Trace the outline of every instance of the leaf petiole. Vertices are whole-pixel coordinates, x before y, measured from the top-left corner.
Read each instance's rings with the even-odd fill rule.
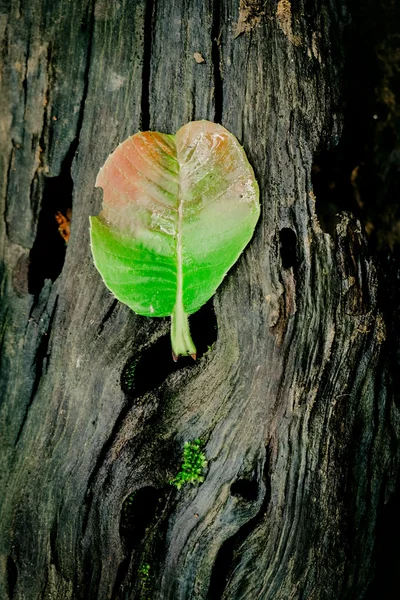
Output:
[[[188,316],[184,311],[181,303],[177,302],[174,308],[173,314],[171,316],[171,334],[172,352],[173,360],[176,362],[179,356],[185,356],[189,355],[196,361],[196,348],[192,340],[189,327]]]

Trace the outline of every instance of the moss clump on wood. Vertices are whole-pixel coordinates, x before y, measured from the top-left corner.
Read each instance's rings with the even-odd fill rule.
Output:
[[[149,563],[142,563],[138,570],[139,577],[141,585],[142,591],[141,600],[150,600],[148,596],[151,577],[150,573],[151,567]]]
[[[204,480],[203,472],[207,464],[206,456],[202,451],[203,444],[200,439],[196,439],[191,442],[184,442],[183,461],[181,469],[175,477],[169,482],[179,490],[185,483],[190,483],[194,484],[203,482]]]

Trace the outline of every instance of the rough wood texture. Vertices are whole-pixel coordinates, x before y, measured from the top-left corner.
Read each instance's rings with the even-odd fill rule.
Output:
[[[0,238],[2,256],[1,371],[2,476],[0,597],[8,600],[237,599],[361,599],[373,575],[377,507],[390,496],[398,463],[397,444],[399,413],[387,388],[385,322],[378,305],[378,278],[358,225],[350,215],[341,215],[335,240],[319,228],[310,176],[314,152],[339,140],[341,115],[338,111],[342,66],[341,36],[348,19],[345,1],[258,1],[82,0],[12,0],[1,7],[2,88],[1,95],[1,203]],[[117,144],[139,128],[173,132],[188,120],[203,118],[220,122],[240,139],[256,172],[261,191],[262,213],[255,237],[210,304],[193,321],[193,336],[203,354],[195,364],[183,361],[175,368],[170,355],[167,321],[139,317],[112,299],[91,262],[88,238],[88,216],[99,212],[102,192],[93,188],[98,169]],[[179,468],[183,441],[203,437],[209,466],[204,484],[177,491],[168,484]],[[72,208],[71,236],[65,253],[54,215]],[[148,583],[138,574],[142,564],[151,564]],[[200,64],[193,56],[198,51],[206,61]]]

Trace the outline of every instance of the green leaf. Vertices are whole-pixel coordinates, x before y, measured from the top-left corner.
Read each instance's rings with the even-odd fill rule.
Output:
[[[233,135],[220,125],[205,121],[195,121],[183,126],[174,136],[155,132],[140,132],[129,138],[110,155],[98,175],[96,185],[104,190],[103,209],[98,217],[91,217],[91,246],[95,264],[106,285],[118,299],[140,315],[151,317],[172,316],[171,335],[174,360],[180,355],[196,355],[196,349],[190,336],[188,316],[198,310],[214,293],[251,238],[260,212],[258,186],[243,149]]]

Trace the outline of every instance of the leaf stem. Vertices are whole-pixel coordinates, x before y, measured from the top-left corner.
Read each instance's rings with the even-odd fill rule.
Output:
[[[181,303],[177,302],[172,315],[171,316],[171,333],[172,353],[174,361],[176,362],[179,356],[185,356],[190,355],[195,361],[196,357],[196,348],[192,340],[189,327],[188,316],[184,311]]]

